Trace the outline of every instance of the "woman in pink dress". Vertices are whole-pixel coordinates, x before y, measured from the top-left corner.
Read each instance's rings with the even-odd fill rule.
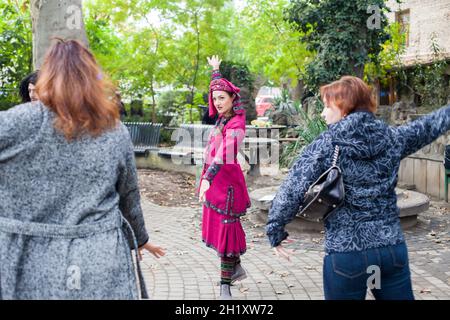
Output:
[[[218,118],[209,138],[204,157],[204,165],[201,177],[199,191],[199,199],[203,204],[202,239],[206,246],[213,248],[221,258],[221,282],[220,299],[231,299],[230,287],[233,282],[246,279],[246,272],[240,264],[240,256],[246,252],[246,244],[245,233],[240,222],[240,218],[250,206],[250,200],[247,189],[245,179],[237,159],[239,148],[245,136],[245,111],[240,102],[239,89],[230,82],[221,76],[219,71],[220,61],[216,55],[207,60],[213,69],[212,80],[210,84],[209,99],[209,114],[212,118],[218,113]]]

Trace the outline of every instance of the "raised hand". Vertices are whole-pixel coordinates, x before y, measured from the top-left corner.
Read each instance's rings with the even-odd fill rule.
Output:
[[[217,55],[213,55],[213,56],[207,58],[209,65],[211,65],[213,69],[214,70],[218,70],[222,61]]]

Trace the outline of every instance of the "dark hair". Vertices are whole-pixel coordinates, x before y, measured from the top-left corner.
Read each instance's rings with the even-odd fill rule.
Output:
[[[28,88],[30,83],[34,85],[36,85],[36,84],[38,77],[38,71],[33,71],[35,72],[31,73],[24,78],[21,82],[19,86],[19,94],[21,98],[23,103],[26,103],[31,101],[31,99],[29,95],[29,90]]]
[[[55,127],[61,131],[69,141],[83,134],[88,134],[95,137],[117,126],[119,118],[119,111],[114,93],[116,89],[102,72],[93,55],[81,42],[74,40],[65,41],[56,37],[56,41],[47,52],[41,69],[36,87],[37,93],[41,102],[56,114]]]

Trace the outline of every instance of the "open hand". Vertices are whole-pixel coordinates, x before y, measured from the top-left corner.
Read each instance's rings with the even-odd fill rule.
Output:
[[[294,250],[284,248],[281,244],[276,247],[273,248],[277,257],[279,257],[289,260],[287,261],[291,261],[290,258],[291,255],[293,254]]]
[[[213,56],[207,58],[209,65],[211,65],[213,69],[214,70],[218,70],[222,61],[222,59],[221,61],[217,55],[213,55]]]
[[[209,190],[210,186],[210,184],[208,180],[203,179],[202,178],[201,183],[199,190],[199,202],[204,202],[206,199],[205,195],[208,190]]]
[[[142,260],[142,252],[144,249],[152,254],[157,258],[159,259],[160,257],[165,255],[165,252],[163,248],[159,246],[151,244],[152,243],[147,242],[147,243],[140,247],[138,251],[139,259]]]

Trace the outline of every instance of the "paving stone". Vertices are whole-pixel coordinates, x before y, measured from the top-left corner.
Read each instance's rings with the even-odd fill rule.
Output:
[[[190,300],[218,298],[220,290],[217,283],[220,279],[220,260],[214,251],[201,243],[201,230],[198,224],[201,216],[201,208],[171,208],[158,206],[144,199],[142,203],[146,224],[149,228],[151,242],[167,248],[167,255],[157,260],[151,255],[145,253],[142,265],[150,296],[154,299],[183,299]],[[265,232],[262,223],[255,228],[250,213],[243,225],[247,235],[248,251],[241,259],[249,274],[248,278],[232,286],[233,297],[239,300],[274,300],[295,299],[324,300],[322,277],[323,249],[322,240],[317,243],[310,240],[323,238],[323,234],[290,234],[295,241],[285,247],[295,250],[290,263],[275,257],[267,241],[249,242],[257,235]],[[428,236],[432,232],[443,237],[449,235],[450,215],[439,215],[435,214],[438,207],[447,205],[440,202],[431,202],[430,209],[419,217],[417,226],[404,232],[408,247],[414,294],[417,300],[450,299],[450,242],[435,243],[433,237]],[[248,288],[244,293],[240,292],[240,288]],[[374,299],[368,292],[366,299]],[[150,232],[157,228],[160,232]]]

